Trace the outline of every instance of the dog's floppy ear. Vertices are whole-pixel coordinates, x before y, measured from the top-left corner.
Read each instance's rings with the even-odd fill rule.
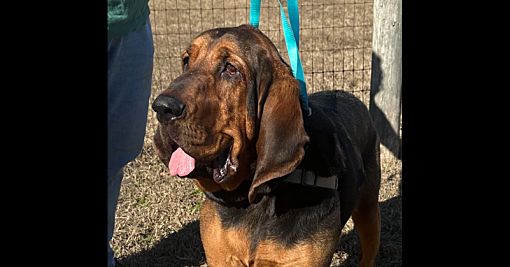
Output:
[[[249,191],[249,201],[253,203],[261,185],[271,180],[291,173],[299,164],[304,156],[305,152],[304,148],[309,139],[305,131],[299,99],[299,86],[297,80],[292,77],[290,73],[286,74],[279,73],[285,77],[277,77],[273,78],[273,83],[265,88],[260,88],[261,94],[259,105],[260,123],[258,129],[258,138],[256,144],[257,158],[254,178]]]

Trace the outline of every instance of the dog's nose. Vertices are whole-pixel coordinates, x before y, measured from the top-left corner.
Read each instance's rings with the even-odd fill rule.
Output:
[[[182,115],[183,111],[184,113],[185,106],[182,102],[175,98],[168,96],[160,95],[155,100],[152,105],[152,109],[159,115],[157,116],[159,120],[164,120],[166,121],[174,119]]]

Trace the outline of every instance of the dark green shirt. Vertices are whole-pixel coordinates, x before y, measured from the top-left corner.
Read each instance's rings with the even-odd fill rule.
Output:
[[[150,13],[148,3],[149,0],[108,0],[108,38],[122,36],[137,30],[142,26],[146,24],[149,13]]]

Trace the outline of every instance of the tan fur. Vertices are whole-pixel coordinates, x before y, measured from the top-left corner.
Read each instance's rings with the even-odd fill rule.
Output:
[[[325,231],[310,237],[310,239],[290,247],[286,247],[274,240],[264,240],[258,243],[254,251],[250,253],[250,240],[249,231],[241,225],[237,228],[225,229],[222,226],[215,208],[213,202],[206,200],[201,210],[200,219],[200,232],[209,267],[224,266],[256,266],[307,267],[311,266],[316,267],[329,266],[332,257],[340,234],[338,229],[331,231]],[[339,220],[340,215],[338,211],[335,213]]]

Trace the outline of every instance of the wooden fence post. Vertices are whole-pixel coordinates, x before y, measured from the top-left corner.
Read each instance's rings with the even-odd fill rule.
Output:
[[[400,136],[402,69],[402,37],[402,0],[374,0],[373,7],[373,29],[372,52],[372,65],[370,101],[370,112],[374,121],[383,146],[382,151],[381,158],[386,158],[392,156],[401,159],[401,140]]]

